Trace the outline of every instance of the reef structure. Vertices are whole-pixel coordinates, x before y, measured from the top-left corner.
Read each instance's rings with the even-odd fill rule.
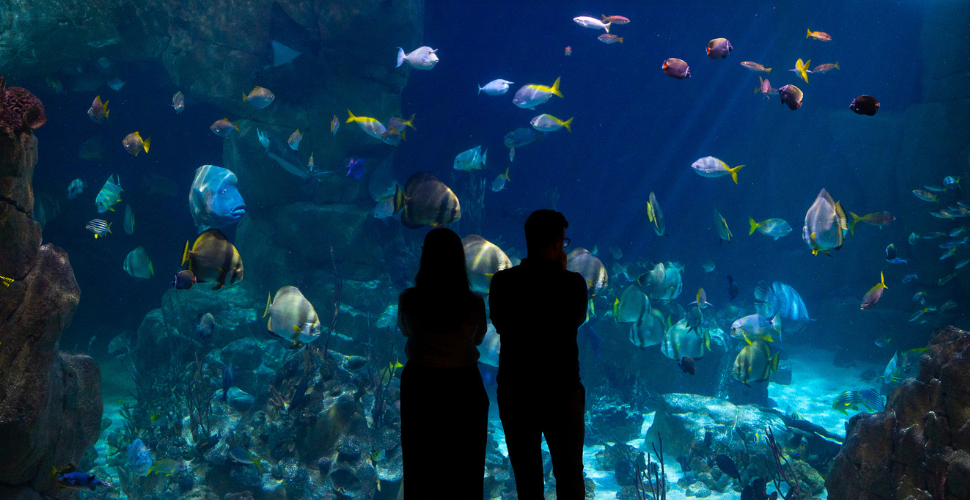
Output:
[[[930,341],[927,352],[919,361],[919,376],[904,381],[894,389],[883,412],[872,414],[862,413],[851,418],[848,423],[847,439],[835,460],[825,483],[831,500],[908,498],[921,499],[970,498],[970,333],[951,326],[938,331]]]
[[[80,292],[66,252],[51,244],[42,244],[41,226],[32,220],[33,198],[31,183],[37,159],[37,140],[32,131],[46,122],[42,103],[30,91],[17,87],[6,88],[0,76],[0,128],[6,133],[0,133],[0,235],[0,275],[12,279],[8,286],[0,287],[0,444],[0,498],[38,498],[57,495],[58,487],[50,470],[79,462],[84,452],[96,442],[100,429],[102,406],[100,390],[100,369],[90,357],[60,352],[57,347],[60,335],[69,323],[79,301]]]

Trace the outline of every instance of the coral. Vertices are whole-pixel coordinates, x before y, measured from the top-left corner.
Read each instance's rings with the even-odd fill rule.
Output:
[[[0,130],[5,131],[8,136],[12,138],[17,134],[26,130],[35,130],[46,123],[46,116],[43,105],[39,98],[26,89],[19,87],[6,87],[4,77],[0,76]]]
[[[929,342],[928,351],[919,361],[919,376],[904,381],[894,389],[888,399],[885,411],[874,414],[860,413],[849,420],[846,439],[826,479],[826,487],[832,500],[863,498],[968,498],[970,492],[970,426],[967,422],[970,415],[970,334],[951,326],[938,331]]]

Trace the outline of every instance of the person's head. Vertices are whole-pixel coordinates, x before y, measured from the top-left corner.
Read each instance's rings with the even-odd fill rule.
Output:
[[[470,287],[465,264],[464,250],[460,237],[452,230],[445,228],[437,228],[430,231],[426,236],[423,244],[419,270],[415,279],[416,286],[431,291],[468,291]]]
[[[568,226],[568,222],[562,213],[553,210],[541,209],[533,212],[525,222],[525,233],[528,255],[531,257],[548,258],[556,260],[559,254],[563,253],[565,230]]]

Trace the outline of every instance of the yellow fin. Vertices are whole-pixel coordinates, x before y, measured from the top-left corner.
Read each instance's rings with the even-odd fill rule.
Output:
[[[271,304],[271,294],[268,293],[268,297],[265,310],[263,315],[261,316],[265,318],[269,313]]]
[[[550,92],[555,95],[561,98],[563,98],[563,96],[559,89],[560,81],[561,77],[557,77],[556,81],[554,83],[550,89]],[[608,29],[607,32],[608,34]]]
[[[572,116],[571,118],[565,121],[566,122],[561,122],[564,127],[566,128],[569,133],[571,133],[571,129],[570,125],[573,120]]]
[[[726,166],[726,170],[731,174],[732,180],[736,183],[734,184],[738,184],[737,172],[746,165],[739,165],[733,168],[727,167]]]
[[[753,218],[749,216],[749,222],[750,226],[749,235],[753,235],[753,234],[760,226],[760,224],[756,222]]]
[[[884,282],[884,274],[885,273],[881,272],[881,280],[880,284],[882,288],[887,289],[888,289]]]
[[[182,259],[180,265],[184,265],[189,259],[189,242],[187,239],[183,253]],[[189,264],[189,269],[191,269],[191,261]]]

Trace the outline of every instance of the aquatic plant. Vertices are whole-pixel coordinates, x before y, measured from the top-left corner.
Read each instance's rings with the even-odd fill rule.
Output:
[[[781,493],[781,483],[788,485],[787,493],[782,497],[786,500],[799,500],[803,498],[800,488],[800,484],[791,463],[784,455],[780,446],[775,440],[771,427],[767,425],[766,430],[765,438],[772,455],[774,466],[773,468],[766,458],[766,467],[771,475],[774,486],[777,492]]]
[[[329,327],[322,355],[322,359],[326,360],[329,350],[329,342],[333,335],[335,329],[340,307],[340,294],[342,287],[342,279],[337,271],[334,254],[334,249],[331,245],[330,251],[334,277],[334,297],[333,310]]]
[[[367,364],[368,376],[374,391],[374,404],[372,410],[372,427],[375,437],[379,435],[385,423],[384,419],[387,407],[386,402],[391,382],[394,377],[394,365],[392,361],[394,354],[392,335],[397,329],[389,327],[386,330],[386,338],[380,345],[391,346],[387,351],[380,350],[373,338],[373,331],[369,328]]]
[[[635,462],[635,466],[637,474],[637,480],[633,482],[636,490],[638,500],[665,500],[666,496],[667,486],[663,450],[662,438],[658,433],[659,451],[656,443],[651,443],[656,461],[652,463],[649,452],[646,455],[646,468],[641,470],[639,462]]]
[[[197,354],[191,378],[188,382],[185,401],[188,409],[193,439],[197,442],[210,436],[211,422],[211,402],[216,390],[204,375],[205,366],[204,359]]]

